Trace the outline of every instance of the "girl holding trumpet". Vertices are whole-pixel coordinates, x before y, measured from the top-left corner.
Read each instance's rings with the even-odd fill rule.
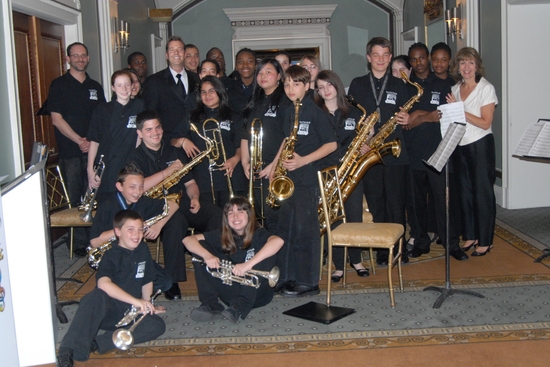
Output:
[[[245,319],[252,309],[266,305],[272,300],[274,293],[267,280],[259,277],[259,288],[237,284],[232,286],[224,284],[222,280],[209,274],[208,269],[219,269],[221,260],[225,260],[235,264],[231,271],[236,277],[244,277],[246,272],[253,270],[270,271],[275,265],[275,255],[283,245],[283,240],[258,225],[256,221],[254,210],[246,198],[237,196],[233,198],[225,205],[221,229],[216,230],[184,238],[183,242],[186,248],[196,256],[202,258],[202,262],[194,262],[195,275],[199,297],[201,305],[191,311],[190,317],[195,321],[204,322],[224,317],[234,323],[238,322],[239,318]],[[225,308],[220,300],[229,307]]]

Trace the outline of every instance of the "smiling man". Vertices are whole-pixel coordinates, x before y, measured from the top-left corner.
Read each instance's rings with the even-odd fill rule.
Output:
[[[169,67],[156,73],[147,78],[143,86],[143,96],[145,103],[147,109],[157,111],[163,123],[164,135],[164,139],[168,144],[171,139],[177,137],[174,133],[178,125],[183,124],[188,124],[185,118],[187,111],[185,103],[188,95],[194,90],[198,80],[198,75],[194,73],[187,71],[184,66],[185,56],[185,44],[181,38],[177,36],[173,36],[169,38],[166,47],[166,57]],[[189,130],[187,126],[184,130]]]

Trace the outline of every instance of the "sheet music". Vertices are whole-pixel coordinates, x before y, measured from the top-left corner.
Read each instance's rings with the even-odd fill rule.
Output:
[[[466,129],[465,124],[461,123],[453,123],[448,126],[447,132],[442,140],[433,154],[427,161],[423,161],[428,165],[434,167],[437,171],[441,172],[446,163],[465,133]]]
[[[539,119],[536,123],[530,125],[524,133],[518,145],[514,154],[518,156],[539,157],[545,157],[550,158],[550,120],[544,119]]]
[[[438,106],[437,109],[442,112],[442,116],[440,122],[441,136],[445,136],[446,133],[449,126],[454,122],[466,124],[466,121],[464,107],[464,103],[461,101],[458,102],[450,103]]]

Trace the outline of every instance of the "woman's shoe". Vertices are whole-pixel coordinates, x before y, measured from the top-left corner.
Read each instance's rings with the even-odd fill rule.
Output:
[[[337,283],[341,280],[342,276],[343,278],[343,271],[341,271],[342,273],[339,275],[335,275],[336,271],[332,273],[331,278],[332,282]]]
[[[471,253],[471,256],[475,256],[477,257],[481,256],[485,256],[486,254],[490,252],[490,251],[493,247],[493,245],[489,246],[485,246],[481,247],[481,246],[477,248],[477,250]],[[486,250],[482,252],[478,252],[479,249],[486,249]]]
[[[461,248],[464,252],[469,251],[472,247],[476,248],[478,244],[478,240],[469,240],[472,241],[469,245],[464,246]],[[466,242],[468,242],[467,240]],[[475,256],[477,256],[476,254]]]
[[[370,274],[369,270],[365,268],[359,269],[355,268],[355,267],[352,263],[351,265],[352,267],[356,272],[359,277],[366,277],[370,275]]]

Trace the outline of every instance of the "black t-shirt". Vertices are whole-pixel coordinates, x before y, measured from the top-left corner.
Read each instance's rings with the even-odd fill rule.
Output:
[[[329,118],[336,135],[338,144],[337,150],[333,152],[323,159],[321,166],[323,168],[339,164],[339,160],[346,154],[349,146],[357,134],[358,124],[360,121],[362,114],[358,108],[350,106],[347,116],[344,116],[343,112],[339,109],[335,111],[334,115],[327,112]]]
[[[379,107],[380,109],[380,122],[375,124],[375,133],[400,109],[408,100],[410,96],[407,88],[401,79],[396,78],[390,74],[386,74],[388,78],[385,89],[383,92]],[[363,76],[354,78],[351,83],[348,93],[353,96],[354,100],[364,108],[369,114],[377,110],[376,98],[373,92],[369,74]],[[399,165],[408,164],[408,156],[406,147],[403,139],[402,128],[398,124],[395,130],[385,141],[389,142],[399,138],[401,142],[401,153],[398,159],[391,155],[387,155],[383,158],[384,164],[394,164]],[[377,96],[380,95],[385,77],[378,79],[372,75]]]
[[[50,86],[48,97],[48,108],[50,112],[55,112],[61,114],[63,118],[78,135],[85,138],[87,135],[93,111],[97,105],[105,102],[104,90],[101,85],[86,74],[86,78],[82,84],[77,80],[68,71],[67,73],[53,80]],[[63,135],[58,129],[55,129],[56,140],[59,150],[59,158],[64,159],[78,157],[83,154],[78,145],[68,138]]]
[[[142,142],[133,152],[131,155],[130,160],[138,166],[143,173],[145,178],[153,175],[160,171],[165,169],[171,165],[175,160],[179,159],[184,166],[190,161],[181,149],[164,143],[163,142],[160,149],[155,151],[146,147],[146,145]],[[168,193],[175,193],[182,192],[182,203],[189,203],[189,197],[185,194],[186,190],[185,185],[190,180],[194,179],[193,170],[181,178],[178,183],[168,190]]]
[[[434,153],[442,139],[440,129],[440,124],[437,122],[426,122],[410,130],[404,131],[404,135],[410,159],[411,167],[418,170],[428,169],[422,160],[426,160]],[[426,79],[421,79],[412,73],[410,80],[421,85],[424,91],[418,103],[413,106],[410,112],[420,110],[430,112],[436,110],[439,105],[446,104],[446,97],[448,93],[451,93],[451,89],[448,83],[444,80],[439,78],[431,72]]]
[[[244,88],[240,87],[240,83],[226,76],[224,76],[219,78],[224,85],[228,96],[228,101],[229,105],[233,111],[239,113],[245,108],[248,101],[248,97],[245,93]]]
[[[328,143],[337,141],[335,132],[326,113],[324,112],[307,96],[301,101],[302,105],[299,111],[299,121],[296,142],[294,152],[303,157],[314,152],[323,145]],[[295,189],[303,189],[318,186],[317,172],[321,166],[322,159],[301,167],[293,171],[288,171],[287,176],[295,183]],[[294,127],[295,115],[295,108],[294,105],[287,108],[284,112],[283,127],[286,137],[289,137]]]
[[[274,234],[263,228],[258,228],[254,233],[250,246],[246,249],[242,249],[243,243],[242,237],[236,237],[236,241],[237,251],[233,254],[230,255],[222,251],[221,242],[221,229],[214,230],[203,234],[207,243],[209,244],[216,253],[213,254],[221,259],[228,260],[235,264],[243,263],[249,260],[264,247],[267,241]]]
[[[118,179],[118,175],[121,169],[125,167],[129,161],[129,156],[135,148],[138,137],[136,131],[136,116],[145,109],[142,99],[131,99],[126,105],[122,105],[116,101],[112,101],[108,103],[99,105],[94,112],[88,133],[88,140],[99,143],[99,146],[95,161],[97,163],[101,155],[104,155],[103,161],[105,164],[105,168],[98,193],[104,193],[117,191],[115,185]]]
[[[163,200],[152,199],[147,197],[142,197],[134,204],[128,205],[120,193],[114,193],[101,202],[94,217],[90,231],[90,240],[98,237],[105,231],[113,229],[113,221],[115,214],[124,209],[130,209],[136,211],[142,216],[144,220],[147,220],[161,214],[163,212],[164,204]]]
[[[135,250],[130,250],[119,246],[117,239],[112,245],[112,249],[105,253],[99,266],[96,275],[96,279],[107,277],[120,288],[134,297],[140,299],[142,298],[142,287],[147,284],[153,281],[155,274],[153,261],[149,249],[146,244],[142,241]]]
[[[270,164],[275,157],[285,136],[283,129],[283,124],[284,112],[287,107],[291,106],[291,102],[286,96],[282,96],[277,109],[271,107],[273,94],[264,98],[249,114],[246,121],[246,128],[242,129],[241,139],[250,141],[250,130],[252,122],[256,117],[260,120],[263,132],[262,147],[262,159],[264,167]]]
[[[237,148],[240,148],[240,130],[235,122],[234,114],[231,119],[219,120],[219,109],[204,108],[204,118],[198,122],[194,122],[201,134],[213,140],[214,131],[210,131],[205,134],[204,128],[211,130],[216,128],[216,122],[210,121],[204,127],[204,120],[212,118],[218,121],[224,148],[227,159],[232,158],[235,154]],[[193,173],[201,192],[210,192],[211,187],[209,167],[211,154],[198,165],[194,168]],[[247,185],[241,163],[239,162],[235,167],[231,180],[234,191],[246,191]],[[228,191],[228,185],[225,171],[219,171],[215,166],[212,175],[215,191]],[[206,142],[195,133],[191,133],[190,138],[200,151],[206,150]],[[220,147],[218,147],[219,152],[218,158],[215,162],[218,168],[223,164],[223,154]]]

